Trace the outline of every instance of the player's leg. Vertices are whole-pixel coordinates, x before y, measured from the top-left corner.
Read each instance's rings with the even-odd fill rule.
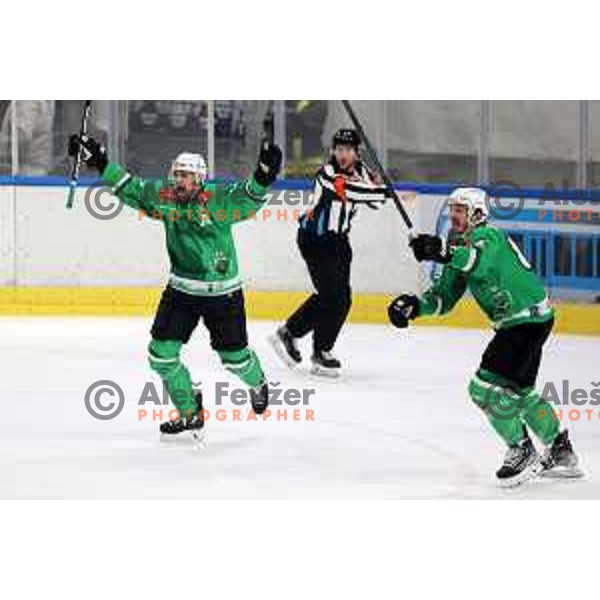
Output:
[[[178,433],[186,428],[186,423],[195,422],[198,411],[201,407],[201,397],[194,391],[189,370],[181,361],[180,357],[182,346],[187,343],[199,320],[199,316],[194,308],[193,299],[187,295],[167,287],[163,293],[151,331],[152,339],[148,348],[148,358],[150,366],[161,378],[173,404],[182,418],[161,424],[161,433]]]
[[[302,359],[294,341],[313,330],[313,371],[320,374],[336,376],[341,365],[339,361],[332,356],[331,352],[350,309],[351,304],[350,269],[352,251],[346,238],[337,238],[308,242],[299,238],[299,246],[303,257],[307,265],[312,282],[316,290],[290,317],[283,328],[280,328],[271,341],[279,355],[291,366]]]
[[[517,412],[520,406],[520,417],[545,444],[554,438],[558,431],[558,425],[552,406],[535,393],[534,388],[541,359],[542,348],[552,328],[552,322],[524,324],[498,331],[496,335],[484,353],[478,376],[489,383],[509,388],[513,398],[511,411]],[[500,423],[499,427],[507,427],[506,423]]]
[[[282,326],[278,327],[274,334],[269,336],[268,340],[274,349],[276,353],[288,367],[293,368],[302,362],[302,355],[297,344],[297,340],[313,330],[318,310],[318,295],[313,293],[300,305]]]
[[[336,376],[341,365],[330,353],[333,347],[350,308],[351,300],[351,293],[349,284],[351,252],[348,248],[335,244],[329,244],[311,253],[305,252],[305,258],[316,293],[310,296],[305,302],[288,320],[284,331],[280,335],[288,333],[295,338],[300,337],[309,330],[313,330],[313,340],[312,371],[320,374]]]
[[[327,260],[321,261],[318,293],[319,301],[319,310],[316,321],[313,336],[313,372],[320,374],[336,376],[341,365],[339,360],[332,356],[331,352],[348,315],[351,305],[350,271],[352,252],[349,243],[345,237],[335,244],[335,250],[328,255]]]
[[[542,358],[543,347],[548,338],[553,326],[553,320],[542,323],[525,324],[515,327],[514,335],[519,335],[519,343],[526,345],[531,349],[528,358],[523,360],[518,377],[523,401],[523,410],[522,415],[523,419],[532,432],[545,444],[551,444],[559,433],[559,422],[551,404],[537,393],[535,386]]]
[[[530,439],[522,417],[525,400],[522,394],[522,365],[528,364],[534,348],[528,339],[524,338],[519,330],[513,328],[498,331],[484,352],[479,370],[470,382],[469,391],[472,399],[485,413],[491,425],[508,447],[503,466],[497,471],[497,477],[503,485],[513,485],[521,483],[537,474],[542,469],[539,457]]]
[[[536,340],[536,347],[529,365],[527,365],[522,377],[524,401],[523,417],[528,426],[546,446],[542,459],[545,476],[579,477],[583,476],[583,471],[578,467],[579,459],[574,450],[566,428],[560,428],[560,424],[551,403],[541,397],[535,388],[543,351],[543,347],[548,338],[554,324],[553,320],[541,324],[533,324],[522,327],[527,331],[527,335]]]
[[[210,334],[211,346],[218,354],[224,367],[239,378],[243,383],[249,387],[253,409],[257,414],[261,414],[268,406],[268,385],[259,359],[254,350],[248,347],[248,342],[243,291],[239,290],[230,294],[205,299],[202,312],[204,322]]]
[[[279,356],[288,366],[293,367],[302,362],[302,357],[297,345],[296,340],[305,336],[314,329],[320,309],[318,291],[309,296],[289,317],[284,325],[278,328],[274,335],[268,339]],[[321,277],[320,260],[322,256],[317,242],[304,239],[299,231],[298,242],[298,247],[305,262],[315,289],[318,290]]]
[[[319,310],[319,298],[317,293],[312,293],[289,317],[283,326],[288,333],[295,339],[303,337],[313,331]],[[309,268],[309,274],[315,270]]]
[[[521,397],[515,390],[511,381],[490,371],[480,368],[469,383],[469,394],[472,400],[486,415],[491,426],[509,447],[516,447],[528,436],[520,415],[521,411]]]

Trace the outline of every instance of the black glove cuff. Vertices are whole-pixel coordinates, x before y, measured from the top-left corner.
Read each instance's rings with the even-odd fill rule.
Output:
[[[254,173],[254,178],[256,182],[260,185],[264,187],[268,187],[276,180],[276,175],[270,171],[266,172],[258,165]]]

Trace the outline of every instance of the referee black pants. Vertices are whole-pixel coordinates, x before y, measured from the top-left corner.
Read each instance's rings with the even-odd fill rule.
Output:
[[[347,236],[334,234],[318,237],[307,235],[300,229],[298,236],[298,247],[307,265],[312,282],[316,290],[289,318],[286,325],[292,336],[300,338],[312,331],[314,352],[331,351],[350,310],[351,302],[350,271],[352,252]]]

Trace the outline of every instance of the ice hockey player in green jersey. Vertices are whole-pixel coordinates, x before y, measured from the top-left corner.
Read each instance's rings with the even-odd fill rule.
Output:
[[[232,230],[233,225],[253,216],[267,200],[266,191],[276,178],[281,166],[281,150],[275,145],[266,141],[261,144],[257,167],[252,177],[233,184],[206,183],[207,171],[202,155],[184,152],[172,164],[168,179],[163,181],[145,180],[133,175],[120,165],[108,162],[106,149],[89,136],[72,135],[69,140],[69,156],[80,156],[88,166],[97,170],[119,199],[142,214],[161,221],[165,229],[167,249],[171,264],[169,281],[162,295],[152,328],[148,354],[150,367],[161,377],[178,412],[178,418],[162,423],[160,429],[162,434],[170,435],[190,431],[195,435],[202,429],[202,394],[194,391],[190,372],[180,359],[180,354],[201,319],[209,331],[211,346],[217,352],[224,367],[238,377],[249,387],[253,411],[262,414],[268,406],[268,386],[258,357],[248,345],[244,300]]]
[[[421,233],[410,242],[417,261],[429,260],[443,264],[442,271],[429,289],[419,297],[412,294],[402,294],[391,303],[388,311],[391,322],[401,329],[418,316],[445,314],[450,311],[468,289],[479,306],[491,321],[496,333],[485,351],[479,368],[469,383],[469,393],[474,403],[484,411],[494,429],[508,446],[504,462],[496,474],[501,485],[510,486],[522,483],[541,473],[545,475],[579,476],[578,462],[566,430],[560,430],[558,420],[550,404],[535,391],[535,384],[545,343],[553,327],[554,311],[549,302],[543,285],[511,238],[503,231],[487,223],[488,209],[485,190],[477,188],[460,188],[453,191],[448,200],[451,227],[448,239]],[[543,456],[539,456],[529,436],[529,430],[546,446]]]

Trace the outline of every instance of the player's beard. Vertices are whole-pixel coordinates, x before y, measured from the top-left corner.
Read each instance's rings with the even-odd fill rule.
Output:
[[[197,198],[199,194],[199,188],[194,188],[190,190],[187,189],[183,186],[174,186],[174,198],[176,204],[186,204],[193,200]]]

